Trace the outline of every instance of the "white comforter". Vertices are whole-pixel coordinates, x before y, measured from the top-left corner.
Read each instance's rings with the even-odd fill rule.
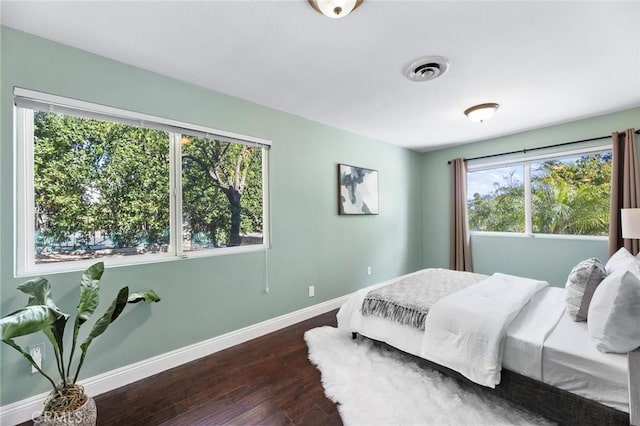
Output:
[[[457,371],[474,382],[494,388],[500,381],[500,373],[502,365],[502,356],[503,340],[507,329],[520,311],[536,293],[550,285],[546,282],[497,273],[465,289],[442,298],[433,305],[426,320],[421,356],[429,360]]]

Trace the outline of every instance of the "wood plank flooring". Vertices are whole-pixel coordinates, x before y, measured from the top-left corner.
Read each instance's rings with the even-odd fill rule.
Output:
[[[307,347],[303,339],[304,332],[312,328],[324,325],[336,325],[335,311],[322,315],[139,381],[96,397],[98,412],[98,425],[281,425],[299,424],[307,426],[342,425],[336,405],[326,398],[321,384],[319,371],[308,360]]]

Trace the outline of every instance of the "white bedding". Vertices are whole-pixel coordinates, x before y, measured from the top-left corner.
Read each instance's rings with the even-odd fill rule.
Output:
[[[586,322],[575,322],[565,313],[552,333],[544,344],[543,357],[543,381],[549,384],[626,412],[629,410],[628,367],[627,354],[604,353],[599,351],[589,337]]]
[[[542,289],[533,297],[507,329],[504,344],[503,367],[512,371],[598,401],[604,404],[623,411],[628,411],[628,394],[626,369],[622,380],[619,372],[610,378],[608,387],[615,380],[617,390],[610,393],[602,393],[603,386],[598,383],[600,374],[596,370],[603,367],[595,364],[585,366],[579,370],[567,374],[563,380],[557,380],[553,383],[548,382],[544,373],[550,359],[547,352],[543,352],[543,345],[553,337],[558,342],[563,340],[561,335],[554,336],[556,332],[555,327],[565,310],[564,297],[564,289],[553,287]],[[420,330],[371,316],[364,317],[359,313],[362,302],[369,290],[392,283],[396,278],[356,291],[337,313],[338,327],[350,331],[354,331],[373,339],[385,342],[405,352],[419,356],[424,333]],[[588,397],[590,390],[580,391],[580,384],[596,388],[600,394],[599,398]],[[586,325],[571,321],[566,327]],[[608,355],[617,355],[598,353],[608,359]],[[575,381],[568,380],[573,374]],[[588,346],[588,338],[583,340]],[[583,376],[591,376],[586,381]],[[615,362],[616,368],[622,367]],[[580,356],[579,352],[573,356]]]
[[[511,371],[533,378],[539,381],[543,381],[543,363],[542,356],[544,343],[565,311],[565,289],[554,287],[548,287],[537,293],[523,309],[508,329],[504,345],[503,366]]]
[[[503,340],[508,328],[523,308],[537,292],[550,285],[546,282],[497,273],[490,277],[462,290],[441,298],[432,306],[426,319],[421,356],[426,359],[457,371],[476,383],[493,388],[500,383],[502,364],[502,356]]]

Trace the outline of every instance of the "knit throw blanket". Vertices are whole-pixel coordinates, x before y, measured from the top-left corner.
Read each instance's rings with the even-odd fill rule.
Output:
[[[422,330],[425,330],[425,320],[431,306],[440,298],[463,289],[488,277],[487,276],[468,272],[455,271],[444,269],[426,269],[385,286],[370,291],[365,298],[361,309],[363,316],[375,316],[387,319]]]

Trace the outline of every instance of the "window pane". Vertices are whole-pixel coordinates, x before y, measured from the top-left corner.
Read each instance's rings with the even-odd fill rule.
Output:
[[[523,164],[478,171],[471,171],[467,173],[467,192],[469,229],[477,231],[510,232],[525,232],[524,186],[523,182],[524,170]]]
[[[41,111],[34,111],[34,150],[35,236],[36,263],[56,262],[150,254],[167,252],[169,243],[169,136],[166,132],[128,126],[115,123]]]
[[[261,148],[183,135],[181,140],[182,154],[182,250],[186,252],[263,243],[263,197],[262,152]]]
[[[608,232],[610,201],[611,152],[600,154],[592,154],[531,164],[532,188],[532,228],[534,233],[607,236]]]

